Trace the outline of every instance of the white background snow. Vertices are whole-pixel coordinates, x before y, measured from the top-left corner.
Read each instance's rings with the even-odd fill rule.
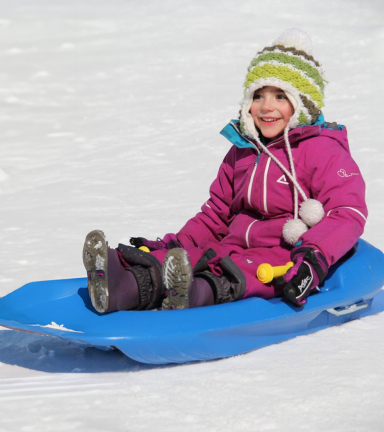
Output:
[[[228,120],[237,116],[246,69],[255,52],[272,41],[286,28],[299,27],[313,35],[315,57],[322,61],[328,81],[325,117],[348,126],[351,150],[365,177],[370,215],[363,238],[384,250],[383,211],[384,115],[384,4],[382,0],[262,0],[140,0],[33,0],[0,0],[0,293],[1,297],[30,281],[84,277],[81,254],[85,234],[95,228],[104,229],[112,247],[137,235],[152,238],[177,231],[207,198],[207,190],[230,144],[218,134]],[[384,313],[227,360],[176,366],[150,366],[137,363],[119,353],[80,348],[55,338],[30,335],[8,330],[0,331],[0,431],[7,431],[299,431],[382,431],[384,418]]]

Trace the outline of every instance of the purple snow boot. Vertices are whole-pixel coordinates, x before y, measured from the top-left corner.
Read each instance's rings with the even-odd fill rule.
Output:
[[[122,264],[117,250],[109,248],[105,239],[104,233],[98,229],[89,233],[86,238],[83,251],[83,262],[87,272],[88,280],[87,285],[89,294],[92,304],[97,311],[101,313],[122,310],[129,310],[137,308],[140,302],[139,292],[137,282],[135,276],[131,271],[127,271]]]
[[[182,309],[205,306],[214,305],[214,296],[213,291],[209,282],[201,277],[193,278],[192,266],[187,252],[180,248],[174,248],[169,251],[166,256],[164,262],[162,272],[163,281],[165,286],[168,290],[168,296],[163,300],[162,307],[163,310],[176,309]]]

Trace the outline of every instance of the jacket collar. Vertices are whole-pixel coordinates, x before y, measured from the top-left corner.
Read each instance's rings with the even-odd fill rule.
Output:
[[[219,132],[233,144],[239,148],[253,148],[259,151],[258,146],[256,142],[247,138],[241,134],[239,127],[239,120],[232,120]],[[288,135],[291,145],[293,145],[299,141],[312,137],[320,135],[324,124],[316,124],[309,126],[300,126],[289,131]],[[285,145],[283,136],[280,136],[266,144],[268,148],[272,146],[277,147]]]

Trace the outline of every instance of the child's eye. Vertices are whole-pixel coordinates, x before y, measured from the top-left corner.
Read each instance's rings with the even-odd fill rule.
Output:
[[[276,98],[282,100],[286,100],[288,99],[286,95],[284,94],[279,94],[275,97],[278,97]]]
[[[257,99],[261,99],[261,95],[256,93],[255,93],[253,97],[253,100]]]

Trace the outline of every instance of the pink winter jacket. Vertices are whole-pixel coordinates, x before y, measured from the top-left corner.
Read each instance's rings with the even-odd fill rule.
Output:
[[[238,122],[232,121],[221,133],[234,143],[222,162],[217,176],[210,188],[210,198],[201,208],[201,212],[187,222],[177,235],[184,248],[196,246],[203,249],[216,244],[229,251],[235,247],[237,251],[255,250],[259,255],[263,251],[280,250],[291,251],[292,247],[286,244],[282,237],[282,228],[287,220],[293,218],[293,187],[280,168],[264,153],[257,148],[257,144],[243,138],[238,130]],[[359,169],[350,154],[346,129],[340,126],[328,129],[329,124],[325,123],[321,125],[298,127],[290,131],[289,135],[298,181],[307,196],[318,200],[324,205],[325,215],[323,220],[301,236],[302,245],[318,249],[324,255],[330,267],[351,249],[363,232],[367,216],[367,208],[365,202],[365,184]],[[283,137],[278,137],[266,146],[288,170],[289,165]]]

